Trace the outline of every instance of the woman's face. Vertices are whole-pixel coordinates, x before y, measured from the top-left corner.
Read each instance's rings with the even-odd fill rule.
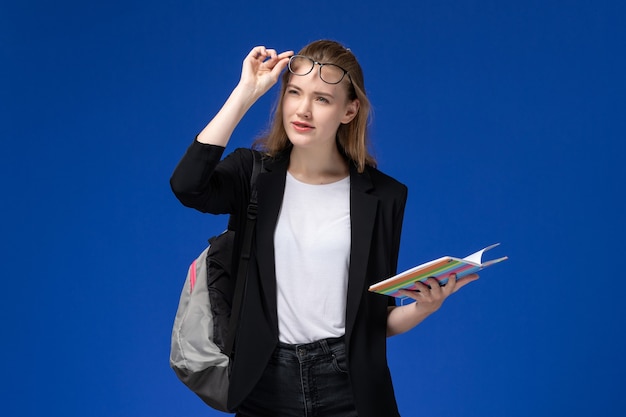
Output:
[[[317,64],[309,74],[302,76],[292,74],[286,88],[282,104],[283,124],[288,137],[294,146],[308,147],[335,146],[335,137],[340,124],[350,122],[355,116],[358,110],[358,100],[349,101],[347,90],[348,77],[337,84],[329,84],[320,79]]]

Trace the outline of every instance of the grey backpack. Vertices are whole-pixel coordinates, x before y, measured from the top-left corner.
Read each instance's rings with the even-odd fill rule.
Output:
[[[170,365],[180,380],[207,404],[215,409],[226,412],[232,411],[227,408],[227,401],[231,356],[245,284],[256,219],[256,178],[262,167],[262,160],[257,152],[253,151],[254,163],[251,180],[251,195],[239,263],[237,278],[235,283],[231,275],[234,245],[234,232],[229,230],[209,240],[210,244],[190,265],[180,299],[173,327],[171,340]]]

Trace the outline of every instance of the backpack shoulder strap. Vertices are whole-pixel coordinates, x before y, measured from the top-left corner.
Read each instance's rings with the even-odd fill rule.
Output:
[[[257,203],[257,193],[256,182],[258,175],[263,169],[263,157],[261,153],[255,150],[251,150],[253,157],[253,168],[250,181],[251,190],[250,203],[252,206],[253,204],[256,210]]]
[[[249,260],[251,255],[252,243],[256,221],[257,213],[257,191],[256,182],[258,175],[263,170],[263,164],[262,155],[255,150],[251,150],[253,157],[253,168],[250,181],[251,190],[250,193],[250,199],[247,210],[247,218],[243,236],[243,240],[234,292],[228,331],[224,352],[227,356],[231,356],[236,332],[246,285]]]

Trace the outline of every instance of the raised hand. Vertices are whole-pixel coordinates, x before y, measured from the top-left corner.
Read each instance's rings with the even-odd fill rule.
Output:
[[[267,92],[278,80],[281,73],[286,67],[289,61],[289,57],[293,55],[293,51],[286,51],[278,55],[276,50],[267,48],[263,46],[257,46],[251,50],[244,60],[243,63],[239,86],[247,90],[254,98],[258,98]]]
[[[268,49],[263,46],[257,46],[244,58],[240,81],[220,110],[204,129],[197,135],[197,140],[202,143],[222,146],[226,146],[236,126],[250,107],[277,82],[278,78],[289,62],[289,57],[293,55],[293,51],[287,51],[279,54],[273,49]]]

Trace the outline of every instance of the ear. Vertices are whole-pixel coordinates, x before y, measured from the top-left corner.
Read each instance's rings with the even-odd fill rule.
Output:
[[[346,108],[346,112],[341,121],[342,124],[349,124],[356,116],[358,112],[360,107],[360,103],[358,99],[354,99],[347,104]]]

